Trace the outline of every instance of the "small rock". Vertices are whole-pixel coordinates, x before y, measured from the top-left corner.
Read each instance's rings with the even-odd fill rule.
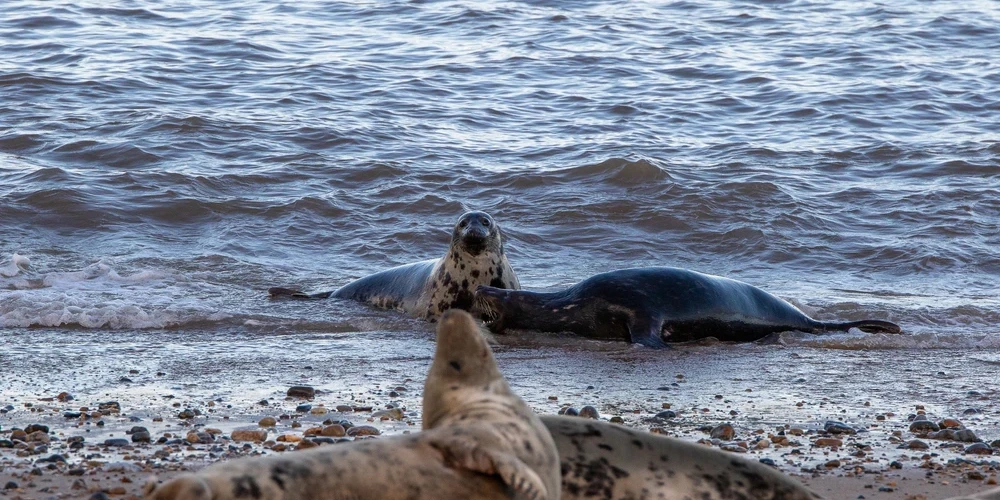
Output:
[[[599,411],[594,407],[589,405],[582,408],[579,413],[579,416],[584,418],[599,419]]]
[[[10,436],[10,439],[16,441],[27,441],[27,434],[24,430],[20,429],[13,429]]]
[[[258,423],[259,426],[264,427],[272,427],[276,426],[277,422],[276,418],[270,417],[263,417]]]
[[[4,490],[17,489],[19,488],[19,484],[13,481],[9,481],[4,485]]]
[[[324,415],[328,413],[330,411],[326,408],[321,406],[319,407],[315,407],[310,410],[309,413],[313,415]]]
[[[13,441],[8,440],[4,439],[0,439],[0,448],[12,448],[15,446],[13,442]]]
[[[979,409],[975,408],[969,408],[963,411],[963,416],[975,415],[983,413]]]
[[[346,432],[347,436],[356,437],[361,436],[365,436],[380,435],[380,432],[376,427],[364,425],[362,426],[353,427]]]
[[[610,424],[611,423],[618,424],[622,424],[624,423],[624,419],[622,417],[618,416],[614,416],[609,419]]]
[[[558,414],[562,415],[573,416],[578,416],[579,412],[576,408],[572,407],[562,407],[558,412]]]
[[[904,443],[901,447],[906,449],[917,450],[925,450],[930,448],[928,444],[920,440],[911,440],[911,441]]]
[[[824,430],[829,433],[834,434],[845,434],[852,435],[856,434],[855,429],[848,425],[842,422],[836,421],[827,421],[824,425]]]
[[[287,396],[297,398],[311,399],[315,397],[315,388],[308,386],[291,386],[287,391]]]
[[[404,418],[404,414],[402,410],[398,408],[391,408],[393,409],[384,410],[373,413],[371,417],[378,418],[384,418],[394,420],[401,420]]]
[[[73,490],[84,490],[88,489],[87,483],[84,478],[78,478],[73,481],[71,488]],[[81,469],[73,469],[75,470],[79,470],[82,472],[84,471]]]
[[[676,413],[671,410],[665,410],[667,411],[662,411],[654,415],[653,419],[664,420],[672,419],[676,417]]]
[[[974,454],[989,455],[993,453],[993,449],[985,443],[974,443],[965,449],[965,453],[970,454]]]
[[[829,461],[824,464],[824,467],[829,468],[836,468],[841,466],[841,462],[838,459],[834,459]]]
[[[777,468],[777,464],[776,463],[773,459],[764,457],[766,458],[763,458],[759,459],[759,462],[765,465],[772,467]]]
[[[711,430],[710,435],[713,439],[720,439],[724,441],[731,441],[735,436],[735,430],[732,425],[728,424],[722,424],[715,427]]]
[[[305,413],[310,411],[312,407],[310,404],[301,404],[297,406],[295,411],[301,413]]]
[[[936,431],[940,430],[939,426],[935,423],[928,420],[914,420],[911,424],[909,428],[910,432],[917,434],[925,434]]]
[[[126,434],[134,434],[138,432],[144,432],[149,433],[149,431],[146,427],[140,426],[133,426],[130,430],[126,431]]]
[[[335,407],[337,412],[345,413],[346,412],[351,412],[353,411],[353,407],[346,405],[338,405]]]
[[[40,431],[31,432],[27,437],[27,442],[34,442],[47,444],[51,442],[51,438],[46,432]]]
[[[178,414],[177,418],[182,419],[192,419],[196,416],[193,410],[189,409],[185,409]]]
[[[979,481],[986,479],[986,476],[982,472],[978,471],[970,471],[966,473],[966,478],[970,480]]]
[[[151,434],[147,431],[132,432],[131,438],[132,442],[137,443],[147,443],[151,442]]]
[[[49,427],[44,425],[38,424],[31,424],[26,426],[24,430],[28,435],[32,434],[36,432],[41,432],[47,434],[49,431]]]
[[[892,469],[902,469],[903,467],[902,463],[898,461],[892,461],[888,466]]]
[[[304,439],[298,443],[295,450],[303,450],[319,446],[318,444],[310,439]]]
[[[68,411],[63,413],[64,418],[69,419],[79,419],[83,414],[80,412],[76,412]]]
[[[66,459],[61,455],[57,454],[54,454],[49,457],[37,460],[37,462],[46,463],[66,463]]]
[[[939,422],[939,427],[943,429],[950,428],[960,428],[964,426],[959,420],[952,418],[946,418]]]
[[[821,447],[834,447],[839,448],[843,446],[843,441],[839,439],[826,437],[828,438],[818,438],[813,442],[814,446]]]
[[[322,436],[331,437],[343,437],[347,435],[347,431],[342,425],[338,424],[334,424],[324,427],[320,433]]]
[[[264,442],[267,438],[267,431],[261,430],[233,430],[230,436],[233,441],[238,442]]]
[[[104,440],[104,446],[109,447],[120,447],[129,446],[130,444],[129,440],[122,438],[113,438]]]

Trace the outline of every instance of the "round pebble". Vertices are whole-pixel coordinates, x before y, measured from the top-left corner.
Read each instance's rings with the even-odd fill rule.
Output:
[[[350,428],[346,431],[347,436],[355,437],[364,436],[380,435],[380,431],[376,428],[372,426],[363,425]]]
[[[813,444],[819,447],[835,447],[839,448],[843,446],[843,441],[839,439],[833,438],[818,438]]]
[[[238,442],[264,442],[267,438],[267,432],[263,430],[233,430],[230,436],[233,441]]]
[[[315,397],[315,388],[308,386],[293,386],[288,389],[286,393],[288,397],[311,399]]]
[[[599,413],[595,407],[589,405],[582,408],[579,413],[579,416],[584,418],[599,419]]]
[[[332,437],[342,437],[347,435],[346,429],[342,425],[338,424],[333,424],[323,428],[322,429],[319,434],[323,436]]]
[[[273,427],[277,424],[277,420],[273,417],[263,417],[258,423],[259,426],[264,427]]]
[[[940,430],[939,426],[935,423],[928,420],[914,420],[911,424],[909,428],[910,432],[918,434],[925,434],[936,431]]]
[[[965,453],[972,454],[989,455],[993,453],[993,449],[985,443],[975,443],[971,445],[965,449]]]
[[[732,425],[727,423],[728,424],[722,424],[715,427],[711,430],[710,435],[713,439],[720,439],[724,441],[731,441],[735,436],[735,430]]]
[[[834,434],[845,434],[852,435],[856,434],[855,429],[848,425],[842,422],[836,421],[827,421],[824,425],[824,430],[829,433]]]

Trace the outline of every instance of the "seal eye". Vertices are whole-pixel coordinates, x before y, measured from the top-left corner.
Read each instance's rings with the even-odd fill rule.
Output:
[[[460,220],[459,227],[464,228],[468,226],[469,222],[467,219],[465,219],[461,221]]]
[[[454,368],[457,371],[461,371],[461,365],[459,362],[455,361],[451,361],[450,364],[450,366]]]
[[[483,219],[482,221],[482,225],[485,227],[490,227],[491,223],[489,219]]]

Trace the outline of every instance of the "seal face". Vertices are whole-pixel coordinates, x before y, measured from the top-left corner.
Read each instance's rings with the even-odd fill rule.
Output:
[[[600,421],[578,417],[542,416],[542,420],[552,435],[560,455],[562,478],[562,499],[638,499],[643,498],[673,500],[709,498],[713,499],[814,500],[820,497],[793,479],[760,463],[743,459],[732,454],[700,445]]]
[[[264,499],[373,500],[468,498],[501,499],[517,498],[558,500],[561,495],[559,459],[553,440],[542,422],[519,397],[513,394],[498,369],[490,349],[470,314],[458,310],[444,313],[439,324],[435,356],[425,384],[423,432],[320,447],[282,455],[242,459],[213,465],[196,473],[178,477],[160,485],[151,481],[146,488],[146,498],[159,500],[178,499],[228,500],[242,498]]]
[[[591,338],[625,340],[653,347],[666,347],[666,342],[686,341],[713,336],[724,341],[754,341],[773,333],[795,330],[816,333],[857,328],[870,333],[900,333],[900,327],[890,322],[873,320],[838,323],[813,320],[787,302],[746,283],[678,268],[653,267],[621,270],[596,275],[562,291],[547,293],[507,290],[483,286],[476,290],[475,310],[491,321],[491,329],[498,331],[510,328],[557,332],[568,331]]]
[[[292,289],[276,287],[267,291],[272,297],[289,296],[299,298],[324,298],[331,297],[361,301],[381,308],[398,310],[418,317],[434,320],[446,310],[453,308],[467,310],[471,308],[475,291],[478,286],[485,285],[503,289],[520,289],[520,284],[506,256],[501,229],[489,214],[477,210],[462,215],[453,227],[451,245],[443,257],[396,267],[358,279],[333,292],[306,294]]]

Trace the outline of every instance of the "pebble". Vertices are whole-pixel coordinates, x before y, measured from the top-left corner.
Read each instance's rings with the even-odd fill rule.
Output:
[[[916,450],[925,450],[931,448],[928,444],[920,440],[912,440],[907,442],[902,445],[902,448]]]
[[[8,440],[4,439],[0,439],[0,448],[11,448],[15,447],[13,441]]]
[[[394,420],[401,420],[404,418],[404,414],[402,410],[397,408],[390,409],[379,411],[372,414],[372,417],[377,418],[382,418]]]
[[[343,412],[341,413],[347,412],[351,412],[353,411],[353,407],[346,405],[337,405],[335,408],[337,412]]]
[[[18,489],[19,487],[18,483],[17,483],[13,481],[9,481],[4,485],[4,490],[14,489]]]
[[[267,432],[263,430],[233,430],[230,436],[233,441],[238,442],[264,442],[267,438]]]
[[[975,415],[983,413],[979,409],[975,408],[969,408],[965,410],[964,409],[963,414],[964,416]]]
[[[259,426],[264,427],[272,427],[276,426],[277,422],[276,418],[270,417],[263,417],[258,423]]]
[[[49,457],[37,460],[37,462],[46,463],[66,463],[66,458],[58,454],[54,454]]]
[[[898,461],[892,461],[888,466],[892,469],[902,469],[903,467],[902,463]]]
[[[319,433],[323,436],[332,437],[342,437],[347,435],[346,429],[342,425],[338,424],[333,424],[323,428]]]
[[[104,440],[104,446],[111,447],[118,447],[129,446],[130,444],[129,440],[122,438],[113,438]]]
[[[666,410],[658,413],[652,418],[662,420],[672,419],[676,417],[676,413],[670,410]]]
[[[856,434],[855,429],[848,425],[842,422],[836,421],[827,421],[824,425],[824,430],[829,433],[834,434],[845,434],[852,435]]]
[[[192,419],[196,416],[195,415],[194,411],[190,409],[185,409],[178,414],[177,418],[182,419]]]
[[[310,410],[309,413],[313,415],[324,415],[328,413],[329,411],[327,408],[323,407],[315,407]]]
[[[836,468],[841,466],[841,462],[837,459],[833,459],[825,463],[824,466],[827,468]]]
[[[315,397],[315,388],[308,386],[291,386],[287,391],[287,396],[290,397],[300,398],[311,399]]]
[[[987,477],[981,472],[979,471],[970,471],[966,473],[966,478],[970,480],[979,481],[983,480]]]
[[[562,415],[573,416],[578,416],[580,411],[573,407],[562,407],[558,412],[558,414]]]
[[[814,446],[823,447],[835,447],[839,448],[843,446],[843,441],[839,439],[833,438],[819,438],[814,441]]]
[[[20,429],[14,429],[11,433],[10,438],[14,441],[27,441],[27,434],[24,430]]]
[[[301,404],[297,406],[295,411],[301,413],[305,413],[310,411],[312,407],[310,404]]]
[[[76,412],[68,411],[63,413],[64,418],[69,419],[79,419],[79,418],[84,415],[80,412]]]
[[[28,435],[32,434],[36,432],[49,433],[49,427],[44,425],[38,424],[31,424],[26,426],[24,430]]]
[[[376,428],[372,426],[363,425],[350,428],[346,433],[347,436],[355,437],[362,436],[380,435],[380,431]]]
[[[731,424],[722,424],[715,427],[711,430],[710,435],[713,439],[720,439],[724,441],[731,441],[735,436],[735,430]]]
[[[310,439],[304,439],[298,443],[295,450],[302,450],[312,448],[319,446],[318,444]]]
[[[970,454],[974,454],[989,455],[993,453],[993,449],[985,443],[975,443],[971,445],[965,449],[965,453]]]
[[[940,430],[939,426],[935,423],[928,420],[914,420],[911,424],[909,428],[910,432],[918,434],[925,434],[936,431]]]
[[[959,420],[952,418],[945,418],[938,424],[940,428],[944,429],[949,428],[960,428],[964,426]]]
[[[764,457],[766,458],[762,458],[758,461],[763,464],[768,466],[777,468],[777,464],[776,463],[773,459]]]
[[[598,410],[594,407],[589,405],[582,408],[579,413],[579,416],[584,418],[599,419],[599,414]]]

